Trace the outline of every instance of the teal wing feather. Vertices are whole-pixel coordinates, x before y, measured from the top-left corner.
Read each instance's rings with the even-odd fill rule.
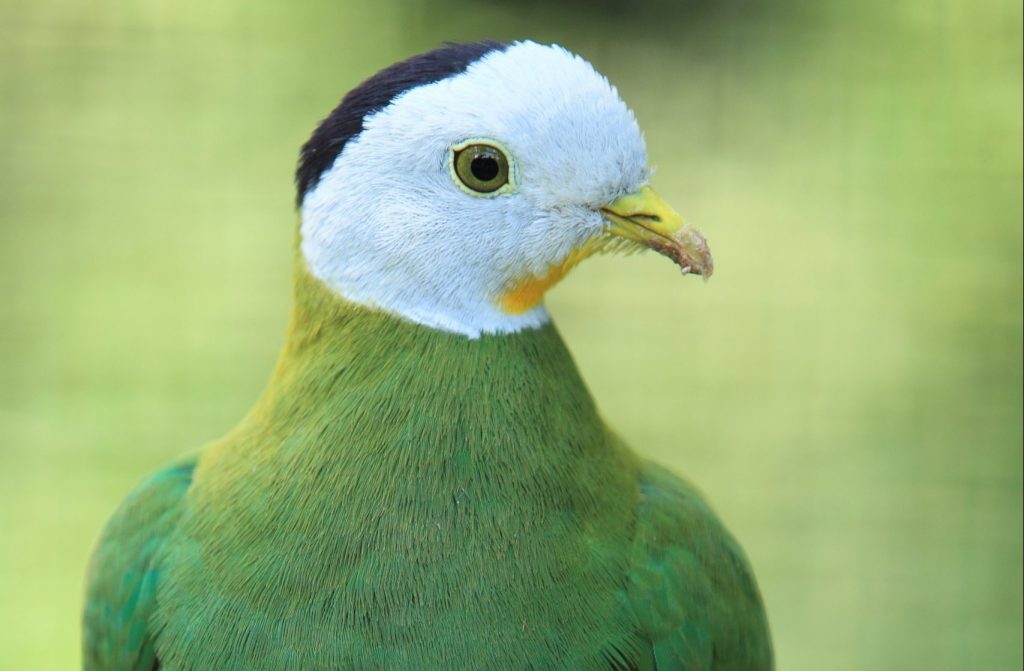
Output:
[[[107,524],[94,551],[88,571],[83,619],[83,670],[88,671],[151,671],[160,667],[154,652],[154,641],[149,621],[153,611],[160,569],[156,562],[162,546],[174,528],[180,515],[184,494],[191,483],[195,462],[193,458],[178,462],[146,479],[130,493]]]
[[[647,462],[643,471],[632,567],[629,578],[628,599],[640,623],[642,636],[650,645],[639,667],[661,671],[766,671],[773,668],[771,644],[763,605],[751,571],[742,550],[693,487],[662,468]]]

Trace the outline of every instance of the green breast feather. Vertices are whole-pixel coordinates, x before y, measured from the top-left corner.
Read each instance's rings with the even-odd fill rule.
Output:
[[[554,328],[469,341],[347,304],[300,271],[293,326],[281,360],[264,396],[235,432],[203,449],[196,462],[182,462],[146,480],[124,503],[101,537],[90,570],[85,618],[85,665],[88,671],[142,669],[183,670],[514,669],[770,669],[770,651],[762,606],[742,554],[700,498],[682,480],[638,459],[606,429]]]

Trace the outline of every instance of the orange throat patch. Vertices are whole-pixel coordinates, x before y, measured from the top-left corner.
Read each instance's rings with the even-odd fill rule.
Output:
[[[551,266],[543,276],[527,276],[513,283],[500,297],[498,303],[502,310],[511,314],[521,314],[529,311],[541,303],[547,290],[556,284],[574,267],[597,250],[594,245],[588,244],[573,250],[561,263]]]

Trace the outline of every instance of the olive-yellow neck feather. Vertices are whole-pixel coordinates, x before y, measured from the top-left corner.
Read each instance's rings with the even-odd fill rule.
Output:
[[[185,546],[203,550],[167,558],[159,622],[167,651],[199,636],[215,649],[231,648],[231,636],[261,629],[260,612],[292,613],[318,643],[306,646],[299,668],[324,668],[355,653],[358,667],[383,668],[398,661],[371,656],[385,649],[401,653],[403,641],[415,641],[425,668],[447,668],[457,660],[495,658],[495,644],[511,669],[531,664],[516,647],[501,648],[502,631],[515,626],[516,640],[535,639],[535,651],[564,623],[573,623],[573,631],[594,633],[593,650],[606,648],[609,623],[627,633],[629,617],[614,595],[626,565],[632,503],[638,497],[635,457],[605,428],[557,332],[551,325],[520,333],[474,339],[439,331],[343,301],[298,265],[296,303],[287,343],[265,394],[237,429],[201,453],[180,530]],[[436,627],[439,617],[490,633],[467,638],[464,626]],[[568,600],[559,590],[582,583],[595,588]],[[168,668],[183,668],[185,660],[163,659]],[[621,538],[623,542],[594,544],[592,538]],[[329,634],[340,631],[357,632],[354,639]]]

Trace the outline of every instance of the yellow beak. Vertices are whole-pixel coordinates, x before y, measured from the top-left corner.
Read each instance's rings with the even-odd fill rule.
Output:
[[[600,210],[609,223],[608,233],[640,244],[672,259],[680,268],[684,275],[691,273],[699,275],[706,279],[713,274],[713,261],[706,240],[696,229],[684,225],[682,217],[649,187],[645,186],[636,192],[622,196]]]

